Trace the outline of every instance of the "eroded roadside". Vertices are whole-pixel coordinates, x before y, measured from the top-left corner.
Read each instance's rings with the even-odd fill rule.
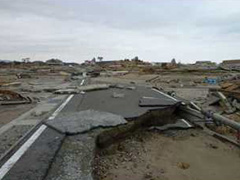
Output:
[[[201,129],[179,130],[166,131],[163,133],[141,129],[130,137],[119,143],[113,144],[107,148],[99,149],[95,158],[95,178],[98,180],[103,180],[142,179],[149,179],[153,180],[162,179],[211,179],[236,179],[236,180],[240,178],[240,172],[238,171],[240,164],[240,150],[232,145],[220,141],[213,137],[206,134]]]

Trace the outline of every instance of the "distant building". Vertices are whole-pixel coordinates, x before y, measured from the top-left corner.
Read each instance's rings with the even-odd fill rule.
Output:
[[[240,70],[240,59],[235,59],[237,60],[223,60],[222,64],[221,62],[221,67],[233,70]]]
[[[196,61],[195,65],[194,63],[193,66],[194,68],[199,69],[216,69],[217,67],[216,63],[211,61],[207,61],[209,60],[205,61]]]
[[[52,65],[59,66],[64,64],[61,60],[57,59],[50,59],[46,61],[47,66],[48,65]]]
[[[94,58],[91,60],[85,60],[83,64],[86,65],[95,65],[96,63],[96,59]]]
[[[78,66],[79,64],[78,63],[70,62],[65,62],[64,65],[69,66]]]
[[[177,67],[177,64],[175,59],[172,59],[171,62],[157,62],[153,63],[153,65],[158,66],[164,69],[173,69]]]
[[[118,65],[119,63],[119,61],[115,60],[110,60],[106,61],[99,61],[95,63],[100,66],[105,66]]]
[[[209,61],[196,61],[195,65],[207,66],[213,64],[213,62]]]

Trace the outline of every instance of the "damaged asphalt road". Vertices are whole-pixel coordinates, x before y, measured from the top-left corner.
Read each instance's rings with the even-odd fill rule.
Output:
[[[71,176],[67,179],[92,179],[92,169],[91,164],[96,146],[95,141],[98,135],[103,131],[101,127],[109,127],[118,126],[126,124],[128,120],[143,116],[148,112],[152,110],[163,110],[167,107],[171,106],[175,107],[179,102],[150,88],[137,86],[139,87],[128,89],[110,88],[108,89],[88,92],[83,94],[71,95],[72,96],[69,101],[56,118],[45,121],[46,127],[36,140],[19,159],[13,167],[8,169],[7,173],[0,178],[12,180],[19,179],[29,180],[42,179],[66,179],[71,171],[64,171],[65,168],[72,168],[68,166],[75,166],[74,163],[82,163],[80,167],[88,174],[78,173],[74,176]],[[161,106],[157,105],[155,99],[153,104],[151,101],[145,103],[144,107],[139,105],[141,97],[150,97],[161,100]],[[112,93],[120,93],[125,96],[117,98],[112,97]],[[89,150],[85,151],[85,148],[87,148],[88,140],[91,145]],[[77,134],[76,137],[65,137],[70,134]],[[75,162],[69,164],[66,158],[68,158]],[[62,176],[55,172],[63,172]],[[144,117],[142,121],[147,121]],[[70,152],[65,154],[65,150]],[[68,149],[73,146],[72,150]],[[89,131],[94,128],[96,130]],[[163,105],[165,101],[166,106]]]

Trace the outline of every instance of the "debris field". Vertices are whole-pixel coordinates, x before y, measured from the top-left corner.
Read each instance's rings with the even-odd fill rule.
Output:
[[[240,179],[240,76],[237,70],[221,68],[211,69],[192,69],[186,66],[184,68],[171,64],[160,68],[141,61],[118,61],[125,66],[114,66],[102,63],[90,64],[68,64],[52,58],[51,63],[43,63],[41,66],[30,62],[10,65],[2,64],[0,70],[0,179],[16,180],[21,179],[29,180],[40,179],[51,180],[78,179],[101,180],[144,179],[148,180],[189,179],[201,180],[206,179]]]

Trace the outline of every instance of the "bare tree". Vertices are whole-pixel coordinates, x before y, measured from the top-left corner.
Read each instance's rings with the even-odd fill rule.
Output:
[[[97,57],[97,59],[101,62],[103,58],[104,57]]]
[[[25,63],[26,63],[30,62],[30,58],[22,58],[22,62]]]

